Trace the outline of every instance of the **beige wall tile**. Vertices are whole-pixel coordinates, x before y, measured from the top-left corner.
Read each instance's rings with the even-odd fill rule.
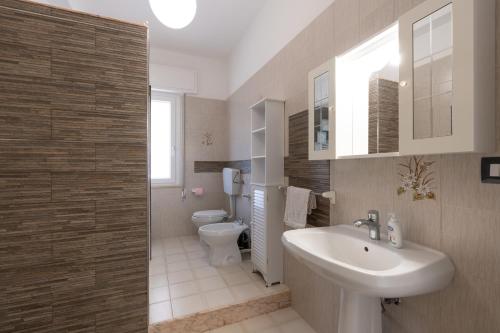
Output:
[[[292,292],[292,307],[318,332],[335,332],[337,325],[337,316],[340,292],[339,288],[312,271],[289,254],[285,254],[285,282]]]
[[[396,21],[394,14],[394,0],[359,0],[359,12],[360,34],[360,39],[363,40],[367,39],[371,36],[383,30]]]
[[[334,31],[335,37],[334,41],[335,45],[335,55],[340,55],[357,44],[360,40],[360,26],[359,22],[360,0],[339,0],[334,2]]]
[[[500,316],[498,316],[498,310],[500,307],[500,280],[485,280],[478,278],[464,276],[459,272],[457,272],[454,280],[450,286],[442,292],[441,310],[440,315],[442,322],[442,332],[466,333],[473,332],[498,332],[500,325]]]
[[[450,255],[458,272],[467,278],[478,278],[488,281],[493,281],[500,278],[500,251],[498,251],[498,235],[500,235],[500,219],[498,212],[485,210],[443,205],[443,213],[442,222],[443,226],[442,235],[442,250],[449,255]]]
[[[331,162],[331,186],[337,193],[337,204],[331,208],[331,224],[348,224],[357,218],[364,217],[368,209],[379,209],[384,230],[388,212],[395,212],[402,222],[405,238],[446,252],[450,256],[456,267],[456,278],[450,286],[441,292],[403,299],[400,306],[388,306],[383,320],[384,332],[396,333],[473,332],[497,332],[500,325],[497,315],[500,297],[499,262],[495,239],[499,233],[500,186],[480,183],[480,155],[461,154],[427,157],[437,162],[433,165],[435,200],[413,201],[410,194],[398,196],[396,192],[399,182],[399,164],[406,158],[394,158],[359,160],[337,160]],[[286,117],[307,109],[307,73],[327,59],[345,52],[370,36],[388,27],[403,13],[423,2],[425,0],[336,0],[328,9],[284,48],[265,66],[228,99],[228,157],[233,160],[246,159],[250,157],[249,136],[249,121],[248,106],[264,97],[285,98]],[[301,263],[286,255],[285,279],[291,290],[293,307],[320,333],[328,333],[336,331],[338,303],[338,288],[310,270]],[[249,203],[239,199],[237,210],[249,213]],[[285,151],[288,156],[288,122],[285,121]],[[497,128],[500,128],[500,98],[497,102]],[[497,133],[498,151],[500,153],[500,129]],[[500,17],[500,0],[497,0],[497,17]],[[500,40],[500,29],[497,23],[497,40]],[[497,81],[500,81],[500,71],[497,67]],[[496,57],[500,62],[500,51]]]

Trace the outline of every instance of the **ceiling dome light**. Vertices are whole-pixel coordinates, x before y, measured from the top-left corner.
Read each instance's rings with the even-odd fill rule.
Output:
[[[166,26],[173,29],[181,29],[189,25],[193,20],[195,16],[197,8],[197,4],[196,0],[149,0],[150,6],[153,12],[160,22]]]

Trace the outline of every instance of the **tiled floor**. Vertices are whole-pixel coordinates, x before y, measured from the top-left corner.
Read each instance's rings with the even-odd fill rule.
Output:
[[[292,308],[286,308],[272,313],[252,318],[240,323],[229,325],[209,332],[213,333],[290,333],[316,333]]]
[[[150,263],[150,290],[149,294],[150,312],[150,323],[154,323],[169,320],[205,310],[214,309],[224,306],[241,302],[253,298],[284,290],[288,287],[281,285],[276,285],[266,289],[263,279],[259,274],[252,273],[252,264],[247,260],[238,265],[217,268],[209,266],[207,248],[201,245],[197,235],[153,241],[152,248],[152,259]]]

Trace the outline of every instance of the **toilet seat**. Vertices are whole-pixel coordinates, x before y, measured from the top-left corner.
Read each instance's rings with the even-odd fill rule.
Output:
[[[192,214],[192,221],[195,225],[198,228],[205,225],[210,224],[222,222],[228,215],[226,211],[222,210],[206,210],[202,211],[198,211]]]
[[[239,224],[235,223],[220,223],[218,224],[213,224],[204,226],[199,228],[199,233],[207,237],[222,237],[229,236],[237,234],[239,236],[240,233],[248,228],[246,225]]]
[[[198,211],[193,213],[193,217],[202,218],[206,218],[227,217],[227,212],[223,210],[204,210],[202,211]]]

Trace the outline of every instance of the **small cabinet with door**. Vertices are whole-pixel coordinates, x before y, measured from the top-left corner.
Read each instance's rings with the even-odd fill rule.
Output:
[[[325,160],[335,158],[334,103],[334,91],[335,75],[334,58],[323,64],[309,73],[308,78],[308,97],[309,119],[309,160]]]
[[[495,150],[495,0],[428,0],[405,14],[399,20],[399,37],[401,59],[399,96],[400,124],[399,129],[400,153],[404,155],[470,152],[490,152]]]

